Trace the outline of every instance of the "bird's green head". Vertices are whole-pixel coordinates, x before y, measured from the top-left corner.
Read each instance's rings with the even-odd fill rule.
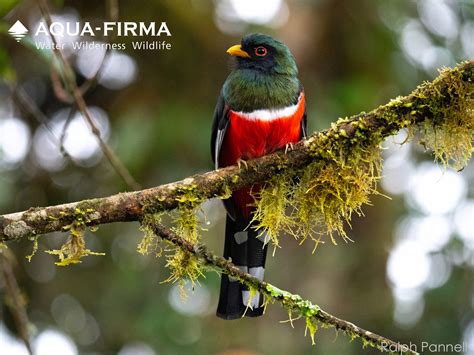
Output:
[[[228,48],[227,53],[237,58],[237,69],[248,69],[267,74],[279,74],[297,77],[298,72],[295,60],[288,47],[281,42],[267,35],[261,34],[250,34],[242,38],[241,43]]]

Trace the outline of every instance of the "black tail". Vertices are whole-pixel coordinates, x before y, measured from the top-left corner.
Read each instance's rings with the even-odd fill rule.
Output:
[[[224,257],[232,260],[233,264],[243,271],[247,272],[261,280],[263,279],[265,262],[267,250],[267,246],[264,242],[264,236],[256,237],[260,234],[248,226],[248,221],[242,220],[233,221],[228,215],[226,221],[225,243],[224,250]],[[221,285],[219,302],[217,310],[217,315],[222,318],[228,320],[241,318],[244,314],[251,317],[256,317],[263,314],[263,296],[259,292],[250,300],[250,293],[249,289],[238,281],[223,274],[221,278]]]

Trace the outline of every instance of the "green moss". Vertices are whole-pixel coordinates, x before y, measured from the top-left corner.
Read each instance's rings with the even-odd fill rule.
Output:
[[[362,215],[361,206],[370,202],[369,195],[376,192],[376,185],[380,177],[381,160],[378,145],[363,147],[363,143],[358,146],[351,142],[347,142],[353,147],[346,156],[342,148],[332,147],[329,143],[319,148],[317,154],[325,158],[316,160],[300,171],[290,171],[272,178],[259,193],[256,197],[256,210],[254,217],[257,229],[268,234],[274,246],[279,247],[278,235],[282,232],[288,233],[303,242],[309,238],[315,243],[315,248],[323,242],[322,237],[327,234],[333,243],[338,244],[334,234],[341,236],[344,241],[351,241],[344,229],[344,223],[349,224],[352,214]]]
[[[193,288],[200,276],[205,277],[202,271],[202,263],[192,254],[181,249],[175,248],[174,249],[171,254],[167,256],[167,261],[166,265],[170,270],[170,276],[163,282],[171,282],[173,283],[178,282],[181,297],[185,299],[187,295],[184,287],[189,280]]]
[[[173,246],[167,256],[167,261],[166,265],[170,270],[170,276],[165,282],[179,282],[181,296],[186,297],[184,286],[188,280],[193,288],[200,276],[204,276],[202,269],[202,262],[198,260],[195,256],[179,247]],[[173,229],[175,233],[195,246],[200,240],[198,221],[196,213],[196,206],[195,201],[186,200],[186,202],[178,206],[178,215],[174,220],[175,225]]]
[[[344,229],[344,223],[350,224],[350,220],[353,214],[362,215],[361,205],[370,203],[369,195],[376,192],[376,184],[379,179],[381,161],[379,147],[363,148],[358,146],[358,150],[354,150],[347,156],[333,154],[332,159],[315,161],[304,170],[300,183],[295,188],[294,197],[295,215],[298,220],[299,229],[297,232],[304,242],[309,236],[315,243],[316,248],[320,242],[323,234],[328,234],[333,243],[337,244],[334,233],[338,234],[345,242],[350,240]]]
[[[137,252],[143,255],[149,255],[152,251],[155,255],[157,257],[161,256],[163,249],[160,244],[160,240],[159,239],[154,232],[151,227],[152,224],[157,224],[161,223],[162,215],[160,212],[155,214],[147,214],[141,222],[140,229],[144,234],[144,235],[137,247]]]
[[[459,70],[445,69],[440,70],[440,76],[445,84],[440,89],[436,86],[430,86],[426,96],[429,101],[425,107],[433,117],[431,120],[423,122],[416,127],[416,131],[420,137],[420,142],[424,147],[433,152],[435,159],[445,166],[460,170],[466,166],[470,159],[473,151],[474,127],[474,99],[473,84],[462,81],[462,74]],[[450,105],[444,104],[449,99]]]
[[[106,254],[94,252],[86,248],[84,237],[88,225],[98,218],[97,213],[92,209],[83,210],[77,207],[72,215],[62,212],[57,220],[65,219],[69,220],[73,217],[73,222],[62,228],[66,231],[70,232],[67,242],[62,245],[60,249],[44,251],[47,253],[58,256],[59,261],[54,264],[60,266],[66,266],[68,265],[82,262],[80,258],[91,255],[102,256]]]
[[[275,249],[280,246],[278,236],[281,231],[286,231],[292,233],[296,227],[295,220],[286,214],[286,210],[292,201],[294,183],[292,174],[289,173],[270,179],[265,186],[258,192],[254,196],[256,200],[256,208],[253,214],[253,222],[257,222],[256,228],[261,234],[266,233],[270,239]]]
[[[424,138],[419,142],[427,149],[432,151],[436,160],[446,167],[451,167],[456,170],[462,170],[468,163],[473,150],[472,142],[474,130],[474,125],[471,124],[471,128],[467,125],[455,125],[450,121],[438,126],[427,125],[426,124],[419,128],[424,131]]]
[[[270,284],[266,284],[265,290],[268,295],[269,296],[275,299],[279,299],[283,301],[282,303],[288,308],[293,309],[297,309],[299,313],[303,316],[308,317],[314,317],[320,310],[319,306],[315,305],[308,301],[301,298],[301,296],[282,290]]]
[[[166,251],[166,266],[170,271],[170,276],[164,282],[178,282],[180,287],[180,292],[183,298],[186,297],[184,286],[189,280],[193,288],[199,277],[204,276],[203,271],[203,263],[192,254],[185,250],[169,242],[164,249],[161,245],[161,239],[153,231],[152,225],[162,224],[162,213],[154,214],[150,213],[145,216],[141,223],[141,229],[145,234],[138,246],[137,251],[142,254],[148,254],[153,251],[156,256],[160,256],[163,250]],[[200,236],[200,228],[196,213],[196,211],[203,199],[195,195],[195,186],[190,186],[180,190],[176,199],[179,203],[177,213],[173,215],[173,231],[182,238],[193,245],[199,244]]]
[[[305,335],[309,332],[313,346],[315,343],[314,336],[318,328],[315,316],[319,313],[320,309],[318,306],[313,304],[309,301],[303,299],[299,296],[280,289],[267,283],[265,290],[269,298],[278,299],[288,311],[289,315],[289,322],[293,325],[292,312],[298,313],[300,317],[304,317],[306,322]]]
[[[170,276],[163,282],[179,282],[181,294],[185,297],[184,286],[188,280],[194,285],[198,278],[203,275],[201,262],[197,260],[195,256],[179,247],[169,243],[164,249],[161,245],[161,238],[158,238],[153,231],[152,225],[161,224],[162,216],[165,211],[160,211],[155,207],[150,207],[156,205],[152,200],[149,207],[147,203],[143,207],[146,214],[144,218],[141,222],[141,229],[144,233],[144,236],[137,247],[137,251],[142,254],[148,254],[153,251],[156,256],[160,256],[164,250],[166,253],[166,266],[170,271]],[[196,210],[205,199],[196,192],[197,186],[193,183],[193,179],[190,178],[184,181],[184,185],[177,190],[175,199],[178,203],[177,214],[173,218],[173,231],[182,238],[193,244],[197,244],[199,240],[199,226],[196,214]]]

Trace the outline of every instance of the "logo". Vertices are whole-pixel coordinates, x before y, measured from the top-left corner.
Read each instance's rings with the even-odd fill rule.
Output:
[[[134,38],[141,37],[144,39],[130,41],[132,48],[136,50],[171,50],[172,44],[164,40],[156,40],[162,37],[171,37],[172,35],[168,27],[167,22],[132,22],[128,21],[122,22],[105,22],[101,23],[79,22],[55,21],[48,25],[42,21],[38,23],[31,32],[31,39],[38,50],[52,50],[57,49],[64,50],[66,45],[70,47],[74,50],[103,48],[107,50],[111,49],[118,50],[126,50],[129,43],[120,40],[124,37],[130,37]],[[9,28],[8,33],[19,43],[30,31],[18,20]],[[68,38],[72,41],[63,41],[53,42],[47,37]],[[115,36],[114,43],[107,42],[106,38],[110,36]],[[100,41],[94,41],[96,36],[101,37]]]
[[[158,24],[154,22],[147,23],[143,22],[104,22],[102,26],[94,26],[89,22],[82,23],[76,22],[69,22],[65,23],[59,22],[52,22],[49,28],[44,22],[40,22],[38,27],[33,35],[38,36],[39,34],[52,35],[56,37],[75,36],[86,36],[95,37],[97,33],[105,37],[109,36],[111,32],[120,37],[126,37],[130,36],[137,37],[148,36],[159,37],[163,35],[172,36],[166,22],[162,22]]]
[[[28,32],[28,30],[18,19],[13,26],[12,25],[8,31],[8,33],[13,37],[14,37],[17,42],[19,42],[25,37]]]

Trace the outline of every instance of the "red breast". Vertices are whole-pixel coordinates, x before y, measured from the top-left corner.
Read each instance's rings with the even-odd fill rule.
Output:
[[[248,113],[238,112],[230,110],[229,116],[230,124],[225,136],[221,150],[219,162],[219,166],[227,166],[236,164],[239,159],[247,160],[265,155],[284,147],[287,143],[294,143],[298,142],[301,136],[301,122],[305,109],[305,99],[303,91],[296,104],[285,108],[273,110],[259,110]],[[249,195],[250,187],[239,191],[234,192],[233,196],[242,211],[247,218],[250,215],[251,209],[248,205],[253,203],[253,198]],[[259,188],[254,186],[252,192]]]

